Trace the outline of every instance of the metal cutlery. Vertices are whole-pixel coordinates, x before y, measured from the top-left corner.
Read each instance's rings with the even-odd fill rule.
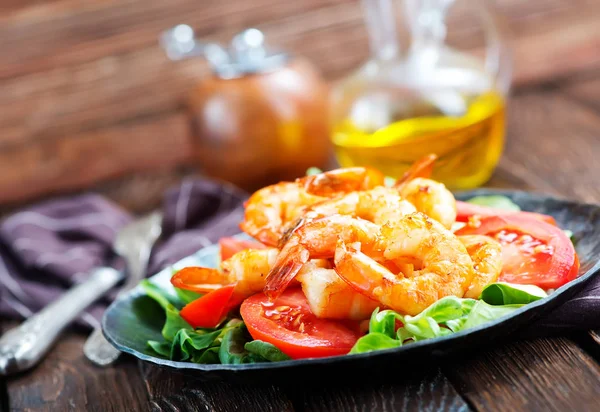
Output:
[[[24,371],[36,365],[54,344],[63,330],[91,304],[105,294],[124,277],[123,273],[109,267],[95,268],[86,280],[74,286],[57,299],[16,327],[5,332],[0,339],[0,375],[7,375]],[[157,226],[159,234],[161,217],[159,213],[155,213],[135,221],[121,230],[116,239],[124,237],[120,233],[131,233],[127,235],[138,239],[146,229],[147,236],[156,236]],[[149,247],[142,247],[143,253],[149,253]],[[123,246],[120,252],[124,254],[128,246]],[[129,285],[135,281],[131,280],[125,284]],[[150,245],[154,244],[155,238]]]
[[[115,251],[126,260],[126,270],[128,274],[126,282],[119,291],[120,295],[136,286],[146,273],[150,257],[151,249],[160,236],[161,230],[162,215],[157,212],[129,225],[119,232],[113,246]],[[86,341],[83,349],[86,357],[96,365],[105,366],[112,364],[119,356],[121,352],[112,346],[103,335],[101,326],[97,326]]]
[[[18,326],[5,332],[0,339],[0,375],[8,375],[29,369],[39,362],[56,341],[61,332],[92,303],[102,296],[122,279],[123,275],[115,269],[105,267],[95,269],[85,281],[73,287],[56,300]]]

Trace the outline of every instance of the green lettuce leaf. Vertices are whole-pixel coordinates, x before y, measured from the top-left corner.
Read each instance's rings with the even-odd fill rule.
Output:
[[[378,350],[394,348],[402,346],[402,342],[387,335],[381,333],[373,332],[375,333],[370,333],[360,338],[355,344],[351,350],[350,354],[360,353],[364,353]]]
[[[511,211],[521,211],[520,207],[513,202],[507,197],[499,195],[489,195],[487,196],[477,196],[470,199],[466,202],[473,204]]]
[[[166,313],[166,320],[162,330],[162,334],[165,339],[170,342],[174,339],[175,335],[182,329],[189,330],[193,330],[192,326],[187,323],[179,314],[179,310],[172,305],[168,305],[165,309]]]
[[[175,296],[172,295],[161,289],[157,286],[148,280],[145,279],[140,282],[140,284],[147,295],[155,301],[164,309],[171,305],[177,308],[181,308],[183,306],[183,302]]]
[[[222,364],[237,364],[248,363],[248,357],[249,353],[245,348],[245,344],[251,340],[245,329],[240,326],[229,328],[225,333],[222,340],[219,351],[219,358]]]
[[[322,173],[322,170],[316,167],[311,167],[307,169],[306,174],[308,176],[314,175]]]
[[[459,330],[464,330],[478,326],[503,317],[522,307],[524,305],[506,305],[498,306],[490,305],[480,299],[475,305],[470,312],[468,317]]]
[[[212,346],[202,351],[194,352],[191,359],[192,363],[207,364],[220,364],[219,353],[219,346]]]
[[[401,346],[412,342],[444,336],[481,325],[505,316],[513,312],[528,303],[544,297],[546,293],[535,286],[523,285],[513,285],[500,282],[487,287],[482,294],[482,300],[469,299],[450,296],[438,300],[416,316],[401,315],[391,310],[380,311],[378,307],[372,314],[369,325],[369,333],[358,340],[352,349],[350,353],[362,353],[382,349],[387,349]],[[395,330],[396,320],[400,320],[403,326]]]
[[[251,354],[257,355],[268,361],[275,362],[289,360],[292,358],[285,354],[279,349],[274,345],[267,342],[262,341],[258,340],[254,340],[249,342],[244,345],[244,349]]]
[[[459,298],[452,296],[447,296],[435,302],[418,315],[414,316],[399,316],[404,324],[424,325],[429,322],[426,318],[430,318],[439,324],[450,320],[459,318],[470,312],[476,301],[477,300]]]
[[[392,338],[396,336],[395,328],[396,320],[398,316],[394,311],[390,310],[379,311],[379,308],[376,308],[372,314],[370,319],[369,326],[369,333],[381,333]]]
[[[171,344],[165,341],[161,342],[150,340],[147,343],[150,348],[159,355],[164,358],[169,359],[170,358],[171,348]]]
[[[180,361],[190,360],[193,356],[197,355],[195,352],[204,350],[212,346],[221,332],[219,329],[211,332],[196,331],[184,329],[180,329],[176,334],[171,345],[170,358],[172,360],[182,360]]]
[[[527,285],[513,284],[502,282],[498,282],[486,286],[482,292],[480,299],[491,305],[499,305],[526,304],[541,299],[547,296],[546,292],[542,289],[534,285]]]

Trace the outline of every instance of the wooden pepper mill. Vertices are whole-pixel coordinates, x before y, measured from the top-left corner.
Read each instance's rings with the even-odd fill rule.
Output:
[[[215,44],[200,44],[194,38],[192,29],[188,26],[177,26],[164,34],[163,45],[173,60],[203,55],[210,63],[213,73],[193,87],[187,98],[187,107],[192,123],[194,158],[205,175],[229,181],[247,190],[255,190],[263,186],[303,175],[308,167],[325,167],[330,157],[327,86],[316,69],[308,61],[265,47],[263,34],[256,29],[248,29],[237,35],[227,49]]]

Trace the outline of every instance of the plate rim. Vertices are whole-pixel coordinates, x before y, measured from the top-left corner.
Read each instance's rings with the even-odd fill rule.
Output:
[[[223,364],[202,364],[165,359],[149,355],[119,343],[107,331],[106,322],[108,314],[120,301],[145,295],[139,284],[133,289],[119,297],[111,303],[104,313],[102,320],[102,331],[107,340],[115,347],[121,351],[130,354],[143,361],[180,370],[195,370],[207,372],[216,371],[239,372],[251,370],[265,370],[270,371],[303,365],[316,365],[326,363],[342,363],[356,360],[389,355],[393,353],[410,352],[429,346],[433,347],[438,344],[476,334],[486,329],[493,327],[552,302],[546,298],[527,304],[511,313],[493,321],[472,328],[448,335],[416,342],[396,348],[386,349],[364,353],[339,355],[321,358],[309,358],[283,361],[233,365]],[[586,202],[580,202],[559,196],[533,191],[485,188],[455,192],[456,199],[481,195],[521,195],[539,197],[568,203],[572,206],[587,206],[596,208],[600,211],[600,205]],[[551,296],[558,296],[588,281],[600,272],[600,255],[598,255],[593,266],[580,276],[557,289]],[[180,260],[173,265],[196,254],[209,251],[216,248],[219,244],[213,244],[199,250],[193,254]],[[161,271],[146,279],[150,280],[163,272]]]

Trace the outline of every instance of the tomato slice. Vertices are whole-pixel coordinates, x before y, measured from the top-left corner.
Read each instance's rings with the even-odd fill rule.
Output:
[[[236,253],[248,249],[263,249],[267,247],[259,242],[251,240],[246,240],[238,239],[230,237],[224,237],[219,240],[220,249],[221,253],[221,261],[228,259]]]
[[[457,212],[457,216],[456,220],[459,222],[468,222],[476,216],[478,218],[482,218],[492,216],[521,215],[548,223],[552,225],[557,226],[555,219],[551,216],[534,212],[518,211],[511,211],[494,208],[468,203],[469,202],[456,201]]]
[[[561,229],[531,216],[518,213],[502,216],[493,216],[480,219],[476,225],[469,224],[456,232],[457,235],[476,234],[488,235],[499,241],[502,246],[503,269],[498,281],[521,284],[533,284],[545,289],[557,288],[578,276],[579,262],[573,244]]]
[[[243,301],[240,312],[248,330],[254,339],[265,341],[274,345],[293,359],[323,357],[347,354],[360,336],[358,324],[354,325],[347,325],[342,322],[318,318],[311,312],[307,301],[300,288],[289,288],[280,295],[274,302],[270,302],[268,298],[262,292]]]
[[[191,302],[181,309],[180,314],[185,321],[195,328],[199,327],[214,328],[224,319],[228,312],[240,304],[243,298],[237,297],[234,293],[235,285],[228,285],[207,294]]]

